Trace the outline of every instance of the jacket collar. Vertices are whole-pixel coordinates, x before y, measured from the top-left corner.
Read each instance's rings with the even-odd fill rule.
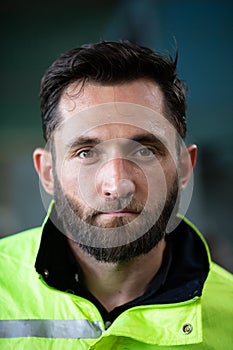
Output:
[[[115,309],[106,316],[112,320],[127,309],[140,305],[161,304],[166,304],[182,302],[201,296],[203,287],[205,281],[209,270],[210,254],[206,243],[199,231],[187,219],[183,219],[178,227],[167,236],[167,249],[164,261],[159,272],[154,278],[148,288],[142,296],[130,302]],[[36,271],[41,274],[49,285],[58,289],[76,294],[82,296],[91,301],[95,304],[102,314],[107,314],[101,305],[83,286],[79,279],[82,272],[72,255],[66,237],[54,225],[51,219],[52,211],[52,205],[44,223],[42,237],[36,261]]]

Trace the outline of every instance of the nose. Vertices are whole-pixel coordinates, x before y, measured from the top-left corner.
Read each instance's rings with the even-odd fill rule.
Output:
[[[118,158],[109,161],[103,166],[98,175],[100,184],[100,190],[101,196],[106,199],[123,198],[127,198],[133,195],[135,191],[135,185],[132,179],[132,165],[129,164],[129,161],[122,159]]]

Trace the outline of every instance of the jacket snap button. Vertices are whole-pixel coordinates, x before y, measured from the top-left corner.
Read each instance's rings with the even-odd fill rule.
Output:
[[[190,334],[192,332],[193,328],[191,324],[187,323],[188,324],[185,324],[182,328],[183,333],[186,334]]]
[[[105,327],[106,331],[111,325],[111,322],[110,321],[106,321],[105,323]]]
[[[44,276],[47,278],[49,275],[49,271],[46,269],[44,269]]]

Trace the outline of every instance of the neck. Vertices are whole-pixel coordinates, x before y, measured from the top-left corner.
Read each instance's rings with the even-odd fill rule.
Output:
[[[142,295],[145,291],[148,285],[159,270],[161,266],[166,243],[165,238],[159,242],[159,244],[148,253],[137,257],[125,263],[110,263],[100,262],[82,250],[76,243],[69,239],[69,243],[75,258],[82,270],[83,274],[83,282],[85,286],[89,291],[105,308],[109,312],[116,307],[126,303]]]

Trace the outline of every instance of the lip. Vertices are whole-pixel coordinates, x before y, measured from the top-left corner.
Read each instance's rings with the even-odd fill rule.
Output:
[[[98,214],[102,216],[113,217],[129,217],[136,216],[140,213],[137,212],[129,211],[111,211],[107,212],[101,212]]]

